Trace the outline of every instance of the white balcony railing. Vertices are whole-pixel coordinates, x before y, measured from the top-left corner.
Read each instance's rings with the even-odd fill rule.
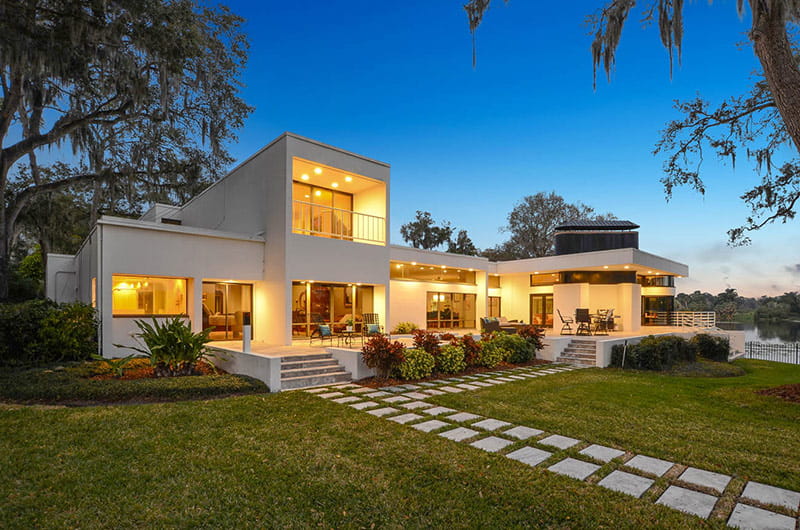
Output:
[[[302,201],[295,200],[293,206],[293,233],[339,239],[372,244],[385,244],[385,219],[381,217]]]
[[[716,326],[716,313],[712,311],[708,312],[686,311],[671,311],[669,312],[654,312],[645,314],[646,320],[649,316],[649,323],[657,325],[663,325],[684,327],[713,328]]]

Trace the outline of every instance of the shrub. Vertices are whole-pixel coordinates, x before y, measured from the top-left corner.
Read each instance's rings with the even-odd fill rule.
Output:
[[[396,371],[399,378],[406,380],[414,380],[424,378],[430,376],[433,372],[435,365],[435,360],[433,355],[422,349],[414,348],[405,351],[405,360],[397,366]]]
[[[534,326],[526,326],[518,328],[517,333],[532,345],[535,351],[543,350],[544,344],[542,340],[544,336],[543,330]]]
[[[438,355],[440,349],[439,342],[439,337],[434,333],[429,332],[425,330],[418,330],[420,329],[414,331],[413,336],[413,340],[414,348],[423,350],[432,355]]]
[[[451,345],[441,347],[439,355],[435,357],[436,369],[440,372],[448,374],[454,374],[463,371],[466,367],[464,349],[456,345]]]
[[[496,343],[509,352],[509,356],[507,360],[512,363],[521,363],[529,361],[535,358],[536,349],[534,343],[529,341],[517,334],[497,333],[491,340]]]
[[[481,340],[482,344],[479,357],[478,364],[485,367],[491,368],[496,366],[502,362],[508,361],[511,356],[512,352],[508,347],[508,343],[503,337],[508,335],[502,332],[495,334],[487,334],[483,335]]]
[[[650,335],[637,344],[628,346],[625,356],[625,368],[649,370],[664,370],[670,368],[679,362],[694,362],[696,358],[695,348],[692,343],[680,337],[669,335],[655,337]],[[623,345],[617,345],[612,348],[611,365],[619,367],[622,363]]]
[[[151,324],[142,320],[134,321],[140,331],[135,337],[144,344],[145,348],[135,347],[128,347],[149,358],[151,364],[154,368],[154,377],[168,377],[190,375],[195,374],[195,364],[209,354],[206,344],[211,340],[209,336],[211,328],[196,333],[192,331],[190,325],[184,321],[182,317],[167,318],[162,323],[153,317]]]
[[[408,334],[418,329],[418,326],[412,322],[399,322],[391,333],[396,334]]]
[[[362,358],[365,364],[370,368],[376,369],[378,377],[387,378],[397,366],[404,361],[404,346],[398,342],[390,342],[388,338],[384,335],[375,335],[367,341],[362,348]]]
[[[690,341],[695,348],[698,355],[709,360],[720,362],[727,362],[730,354],[730,343],[727,337],[716,336],[708,334],[696,334]]]
[[[475,340],[472,335],[463,335],[459,344],[464,352],[464,359],[467,366],[478,366],[480,359],[480,354],[482,346],[481,342]]]
[[[59,305],[49,300],[32,300],[26,302],[0,305],[0,365],[11,366],[27,366],[54,362],[86,360],[97,351],[97,325],[94,309],[83,303],[63,304]]]

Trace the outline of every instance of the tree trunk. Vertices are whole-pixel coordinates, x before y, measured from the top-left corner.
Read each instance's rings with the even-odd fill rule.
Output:
[[[756,54],[761,64],[771,92],[786,128],[798,152],[800,152],[800,72],[794,59],[787,33],[785,13],[779,2],[772,2],[770,8],[757,7],[761,0],[749,0],[754,21],[750,36]]]
[[[10,239],[13,232],[13,227],[9,227],[7,222],[6,201],[5,193],[8,173],[10,169],[10,165],[5,158],[0,149],[0,302],[8,301],[9,287],[10,266],[9,268]]]

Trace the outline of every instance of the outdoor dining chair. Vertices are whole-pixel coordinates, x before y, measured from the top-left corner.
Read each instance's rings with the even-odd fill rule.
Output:
[[[559,308],[557,310],[558,315],[562,323],[562,326],[560,334],[563,335],[569,335],[573,334],[573,330],[571,326],[575,321],[570,317],[564,317],[561,313]]]
[[[592,335],[591,326],[591,317],[588,308],[576,308],[575,321],[578,326],[576,331],[576,335]]]

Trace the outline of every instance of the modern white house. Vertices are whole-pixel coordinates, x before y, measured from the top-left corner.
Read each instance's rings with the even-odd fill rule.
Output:
[[[675,293],[674,280],[688,275],[688,266],[638,249],[638,226],[630,222],[580,223],[561,226],[555,256],[506,262],[491,262],[485,258],[414,249],[390,244],[390,165],[290,133],[284,133],[182,207],[156,204],[138,220],[102,216],[75,256],[48,255],[47,296],[57,301],[79,300],[96,306],[100,318],[100,353],[110,357],[125,354],[115,345],[132,343],[135,319],[180,315],[188,318],[195,331],[211,327],[213,340],[241,340],[244,320],[251,316],[253,341],[273,345],[289,345],[308,338],[320,323],[342,323],[375,313],[387,331],[404,320],[430,330],[479,330],[481,317],[496,316],[553,329],[547,335],[558,336],[562,326],[560,316],[574,316],[576,308],[614,309],[616,331],[639,332],[643,326],[667,324]]]

